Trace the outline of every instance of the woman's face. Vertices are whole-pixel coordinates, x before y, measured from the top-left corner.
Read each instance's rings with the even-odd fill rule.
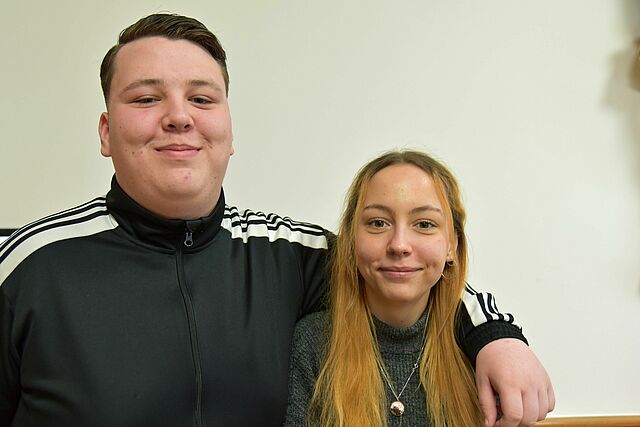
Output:
[[[408,164],[396,164],[384,168],[373,176],[365,195],[362,213],[357,224],[356,247],[359,271],[364,280],[366,300],[373,314],[385,323],[398,327],[409,326],[417,321],[426,307],[430,291],[440,278],[446,262],[452,259],[456,248],[452,247],[443,207],[437,194],[433,179],[425,172],[416,166]]]

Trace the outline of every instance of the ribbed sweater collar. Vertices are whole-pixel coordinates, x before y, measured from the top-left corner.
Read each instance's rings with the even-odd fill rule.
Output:
[[[192,252],[197,251],[208,244],[215,236],[221,227],[225,204],[224,194],[221,190],[219,199],[212,213],[208,216],[192,220],[179,220],[162,218],[154,214],[140,205],[124,192],[114,176],[111,183],[111,189],[107,195],[107,206],[110,212],[116,220],[121,229],[131,238],[142,245],[167,252],[172,252],[179,248],[186,252]],[[183,245],[188,231],[192,232],[193,245],[189,247]]]
[[[418,352],[422,345],[425,335],[425,328],[427,316],[427,311],[425,311],[415,324],[405,328],[397,328],[389,325],[373,317],[374,324],[379,347],[381,353],[404,354],[410,354]]]

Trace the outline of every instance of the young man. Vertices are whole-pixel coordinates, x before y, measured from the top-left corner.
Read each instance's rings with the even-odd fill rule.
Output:
[[[25,226],[0,246],[0,426],[280,426],[286,406],[288,359],[295,322],[305,314],[321,309],[325,289],[323,278],[328,233],[321,227],[226,206],[221,184],[233,149],[225,53],[215,36],[195,19],[158,13],[144,18],[122,32],[118,44],[107,53],[100,71],[107,108],[98,121],[102,155],[112,158],[115,172],[108,195]],[[478,355],[478,383],[486,398],[489,424],[495,416],[492,388],[500,394],[505,417],[500,421],[504,426],[541,418],[553,405],[546,401],[552,393],[546,372],[525,345],[519,329],[508,315],[497,314],[478,294],[478,303],[464,309],[460,332],[462,344],[472,361]]]

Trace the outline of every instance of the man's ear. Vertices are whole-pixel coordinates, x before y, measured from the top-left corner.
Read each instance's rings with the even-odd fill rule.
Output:
[[[110,141],[109,134],[109,127],[108,112],[103,112],[100,116],[98,130],[100,141],[101,146],[100,150],[101,154],[105,157],[111,157]]]

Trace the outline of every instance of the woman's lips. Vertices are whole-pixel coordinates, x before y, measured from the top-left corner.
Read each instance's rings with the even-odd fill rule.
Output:
[[[389,279],[394,280],[406,280],[411,278],[418,272],[423,269],[418,267],[396,266],[390,266],[388,267],[384,267],[378,268],[382,275]]]

